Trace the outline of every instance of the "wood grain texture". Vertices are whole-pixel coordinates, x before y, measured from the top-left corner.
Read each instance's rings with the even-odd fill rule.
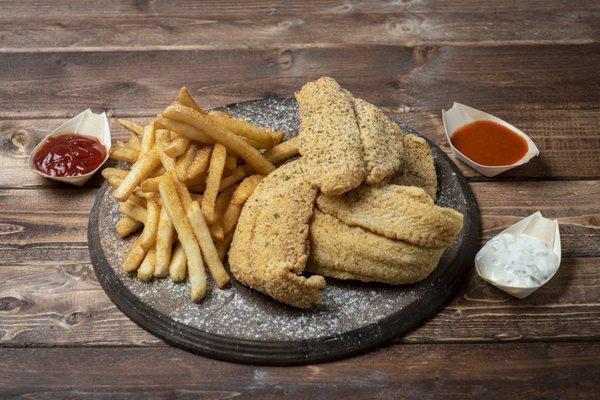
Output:
[[[91,269],[86,243],[86,229],[88,214],[95,197],[95,190],[49,188],[36,190],[0,190],[0,254],[0,332],[2,345],[19,346],[81,345],[158,345],[162,343],[139,328],[117,310],[102,291]],[[600,253],[596,244],[600,242],[597,198],[600,194],[599,181],[547,182],[478,182],[471,185],[481,209],[483,241],[522,218],[538,210],[548,217],[558,218],[561,228],[563,263],[556,276],[543,288],[526,299],[518,301],[483,282],[472,271],[454,300],[430,321],[400,340],[404,342],[472,342],[510,340],[596,340],[600,331],[600,274]]]
[[[388,108],[407,107],[437,112],[457,101],[482,109],[597,109],[600,83],[595,65],[600,64],[600,44],[580,45],[501,46],[487,47],[425,46],[409,47],[380,45],[231,50],[182,51],[128,51],[48,53],[7,53],[0,56],[0,78],[5,84],[0,94],[0,115],[1,119],[51,117],[62,118],[75,115],[85,107],[106,111],[114,115],[150,115],[165,107],[179,87],[184,84],[199,97],[207,108],[232,102],[274,96],[289,96],[308,80],[327,75],[337,78],[344,87],[369,101]]]
[[[0,349],[0,395],[4,398],[24,397],[42,399],[95,397],[116,399],[194,398],[226,399],[235,398],[288,399],[365,398],[378,399],[401,398],[498,399],[515,398],[540,399],[592,399],[600,389],[596,373],[600,367],[600,343],[567,343],[541,344],[466,345],[425,345],[391,346],[355,358],[311,366],[282,368],[244,366],[202,358],[173,348],[140,349],[104,348],[38,349]]]

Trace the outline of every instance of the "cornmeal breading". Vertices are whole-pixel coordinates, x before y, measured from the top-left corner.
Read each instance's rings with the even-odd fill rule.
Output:
[[[398,174],[392,175],[388,182],[399,185],[420,187],[424,190],[435,200],[437,192],[437,175],[431,150],[426,140],[413,134],[408,134],[404,136],[403,143],[404,150],[403,155],[403,166],[401,170]]]
[[[325,281],[323,277],[315,275],[307,278],[300,275],[304,270],[309,250],[308,234],[309,230],[309,221],[313,213],[317,189],[303,179],[304,169],[302,161],[295,161],[284,165],[263,179],[246,202],[239,219],[229,253],[229,261],[232,274],[242,283],[268,295],[279,301],[301,308],[307,308],[321,300]]]
[[[416,187],[383,184],[378,186],[362,186],[352,191],[339,196],[320,195],[317,199],[317,205],[320,211],[333,216],[348,225],[361,227],[369,231],[391,239],[404,241],[410,244],[423,247],[438,248],[447,246],[451,243],[462,228],[463,222],[463,215],[453,210],[437,206],[424,190]]]
[[[381,109],[361,99],[356,98],[354,101],[355,112],[358,123],[362,143],[363,157],[366,173],[365,183],[370,184],[375,184],[380,182],[400,169],[403,161],[403,132],[399,126],[385,115]]]
[[[375,281],[393,284],[409,284],[425,279],[435,269],[445,248],[423,248],[400,241],[390,239],[370,232],[359,227],[348,226],[339,220],[331,216],[315,210],[310,229],[311,253],[307,269],[311,272],[340,279],[352,279],[364,281]]]
[[[361,184],[365,178],[366,173],[362,153],[362,146],[360,133],[354,111],[353,97],[346,91],[342,89],[334,79],[325,77],[313,82],[306,83],[296,95],[299,106],[300,121],[299,142],[299,150],[302,155],[306,165],[306,179],[326,194],[340,194],[355,188]]]

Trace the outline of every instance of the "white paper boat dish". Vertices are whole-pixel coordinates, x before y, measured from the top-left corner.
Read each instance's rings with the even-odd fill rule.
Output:
[[[517,128],[503,120],[485,112],[454,102],[453,107],[446,111],[442,109],[442,114],[445,132],[452,152],[456,157],[485,176],[492,177],[508,170],[527,163],[532,158],[538,155],[539,151],[536,145],[527,135]],[[528,151],[520,160],[513,164],[501,166],[486,166],[475,162],[464,155],[452,145],[451,136],[460,128],[476,120],[487,120],[496,122],[504,126],[523,137],[526,141],[528,146]]]
[[[561,259],[561,245],[558,221],[554,220],[546,219],[539,211],[511,226],[500,233],[490,240],[492,240],[503,234],[508,233],[515,235],[520,234],[525,234],[539,239],[557,256],[557,262],[555,267],[551,269],[547,279],[539,285],[524,287],[508,286],[500,283],[494,278],[495,274],[502,266],[487,265],[479,260],[483,248],[478,252],[475,258],[475,267],[478,274],[486,281],[506,292],[518,298],[523,299],[545,284],[554,276],[560,265]]]
[[[79,186],[83,185],[104,163],[108,158],[111,145],[111,137],[109,125],[105,113],[99,114],[95,114],[89,108],[58,127],[49,134],[33,149],[29,157],[29,168],[35,173],[47,178]],[[74,133],[93,137],[97,138],[106,149],[106,156],[102,163],[94,170],[84,175],[64,177],[60,177],[48,175],[38,170],[34,164],[34,156],[42,145],[51,137],[69,133]]]

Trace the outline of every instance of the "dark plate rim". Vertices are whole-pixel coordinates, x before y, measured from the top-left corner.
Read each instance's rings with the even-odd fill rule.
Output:
[[[107,259],[100,245],[99,224],[99,207],[109,186],[105,181],[99,191],[90,214],[88,225],[88,246],[93,267],[99,282],[111,300],[121,311],[138,325],[150,333],[173,345],[197,354],[221,360],[242,363],[266,365],[301,365],[334,360],[362,353],[381,345],[416,327],[431,317],[448,299],[451,294],[455,292],[467,269],[472,265],[472,261],[478,247],[477,241],[463,240],[454,258],[451,262],[453,272],[447,284],[436,284],[430,289],[436,296],[424,296],[416,300],[405,308],[376,322],[354,330],[332,336],[293,341],[259,341],[234,338],[212,334],[176,321],[150,307],[133,294],[121,281]],[[455,173],[466,199],[471,205],[464,220],[470,223],[462,228],[471,230],[465,237],[479,237],[480,224],[478,207],[474,196],[465,178],[457,167],[440,148],[426,138],[430,146],[438,148],[439,154]]]

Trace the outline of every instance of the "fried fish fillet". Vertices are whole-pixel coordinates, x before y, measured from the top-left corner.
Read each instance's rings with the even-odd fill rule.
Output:
[[[311,253],[307,269],[311,272],[340,279],[352,279],[364,281],[375,281],[393,284],[410,284],[426,278],[436,267],[445,248],[426,248],[387,238],[370,232],[362,228],[347,225],[334,217],[315,210],[311,223],[310,232]]]
[[[361,137],[354,111],[354,104],[352,96],[340,87],[338,83],[332,78],[324,77],[316,81],[307,83],[295,95],[299,105],[300,122],[299,139],[299,150],[306,164],[306,179],[326,194],[340,194],[357,187],[364,181],[366,174],[363,159]]]
[[[295,161],[284,165],[273,172],[261,181],[247,201],[240,216],[229,253],[230,269],[235,278],[243,284],[268,295],[279,301],[300,308],[306,308],[321,301],[325,281],[323,277],[315,275],[308,278],[300,275],[304,270],[309,251],[308,235],[309,231],[309,222],[313,212],[317,189],[303,179],[304,169],[302,161]]]
[[[437,206],[424,190],[412,186],[384,185],[377,186],[362,186],[357,189],[339,196],[320,195],[317,199],[317,206],[322,212],[332,215],[346,224],[359,227],[394,240],[399,240],[421,247],[438,248],[447,246],[451,243],[462,228],[463,222],[463,216],[454,210]]]
[[[400,169],[403,161],[403,139],[404,133],[398,125],[387,117],[381,109],[361,99],[356,98],[354,101],[355,112],[358,123],[362,144],[363,158],[366,171],[365,183],[370,184],[375,184],[380,182]]]
[[[406,186],[414,186],[422,188],[432,199],[436,200],[437,188],[437,177],[433,158],[431,150],[426,140],[421,137],[411,134],[406,134],[403,139],[403,166],[400,172],[392,176],[388,181],[394,184]]]

